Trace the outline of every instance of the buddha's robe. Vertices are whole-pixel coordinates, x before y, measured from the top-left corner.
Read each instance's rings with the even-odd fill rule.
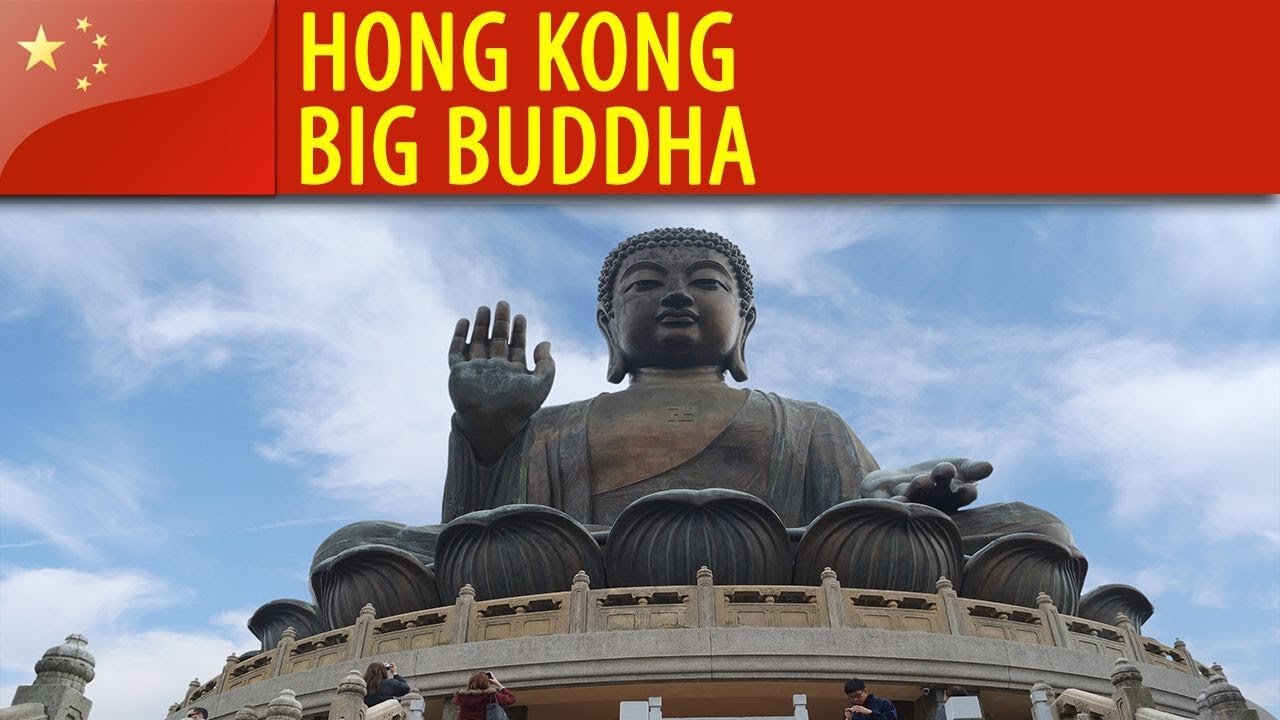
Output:
[[[451,432],[443,514],[444,523],[464,513],[515,503],[533,503],[557,508],[585,524],[611,526],[626,505],[645,495],[667,489],[729,488],[753,494],[769,504],[788,527],[803,526],[827,508],[858,496],[862,477],[879,467],[869,452],[840,416],[827,407],[753,390],[725,428],[697,453],[650,477],[614,488],[607,478],[592,478],[589,418],[593,399],[539,410],[496,463],[484,467],[476,459],[467,440],[456,427]]]

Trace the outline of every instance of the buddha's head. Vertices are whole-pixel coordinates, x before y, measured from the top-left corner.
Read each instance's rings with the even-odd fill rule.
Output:
[[[617,384],[629,373],[644,368],[678,368],[711,367],[729,371],[736,381],[746,380],[745,343],[756,319],[751,270],[738,247],[719,234],[688,228],[662,228],[638,234],[624,240],[604,260],[598,290],[597,321],[611,348],[607,379]]]

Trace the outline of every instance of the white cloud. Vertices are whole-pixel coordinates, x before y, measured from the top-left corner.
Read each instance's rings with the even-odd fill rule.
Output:
[[[84,635],[96,660],[95,677],[85,691],[94,704],[93,715],[97,720],[123,720],[162,716],[170,704],[180,699],[192,677],[205,681],[217,675],[228,655],[258,644],[243,628],[248,611],[226,611],[211,621],[209,631],[179,632],[158,628],[138,629],[150,612],[184,599],[187,593],[145,573],[127,570],[92,573],[64,568],[6,569],[0,579],[0,670],[5,673],[4,701],[8,701],[15,686],[32,682],[31,668],[47,649],[62,642],[72,632]]]
[[[1280,487],[1270,482],[1250,482],[1262,469],[1280,466],[1280,361],[1277,347],[1218,353],[1206,348],[1195,357],[1167,344],[1117,340],[1078,352],[1059,377],[1067,399],[1057,408],[1058,441],[1109,485],[1117,521],[1126,522],[1162,515],[1175,523],[1191,523],[1205,535],[1223,540],[1250,536],[1280,546]]]

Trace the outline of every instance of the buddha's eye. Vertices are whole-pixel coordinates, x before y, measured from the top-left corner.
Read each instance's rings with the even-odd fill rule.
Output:
[[[718,290],[722,289],[728,292],[728,287],[724,283],[717,279],[713,278],[694,278],[690,284],[702,290]]]
[[[652,290],[662,285],[659,281],[652,279],[645,279],[641,278],[630,283],[623,288],[623,292]]]

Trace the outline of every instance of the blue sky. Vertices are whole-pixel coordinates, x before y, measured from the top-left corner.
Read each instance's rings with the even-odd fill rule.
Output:
[[[502,298],[530,317],[530,339],[550,339],[558,369],[553,404],[604,392],[605,349],[594,324],[595,279],[604,254],[625,235],[662,225],[690,225],[718,231],[742,245],[754,269],[759,320],[748,347],[749,385],[835,407],[887,468],[950,454],[991,459],[997,471],[982,483],[981,503],[1022,499],[1066,519],[1091,564],[1086,586],[1125,581],[1142,588],[1158,608],[1145,633],[1169,643],[1180,636],[1200,661],[1219,662],[1250,697],[1280,715],[1280,294],[1280,203],[1271,201],[1119,204],[881,204],[841,200],[679,201],[558,204],[234,202],[6,203],[0,206],[0,702],[7,702],[43,651],[73,631],[87,635],[99,675],[89,687],[96,720],[160,717],[193,677],[212,678],[228,654],[255,646],[243,623],[257,606],[276,597],[309,598],[305,574],[317,543],[345,522],[376,517],[422,524],[438,520],[448,418],[446,350],[455,319]]]

